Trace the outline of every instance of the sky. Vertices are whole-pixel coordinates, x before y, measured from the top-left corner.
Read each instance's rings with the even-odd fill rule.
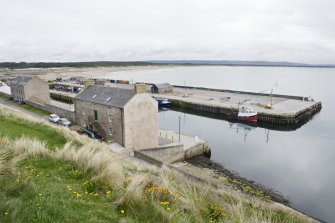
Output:
[[[56,0],[0,0],[0,62],[11,61],[40,62],[100,61],[159,60],[193,59],[206,60],[247,60],[284,61],[317,64],[335,64],[335,0],[329,0],[219,0]]]

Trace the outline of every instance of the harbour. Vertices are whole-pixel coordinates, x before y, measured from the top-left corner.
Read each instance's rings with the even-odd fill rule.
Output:
[[[181,105],[172,104],[171,109],[164,109],[158,113],[159,128],[174,132],[173,141],[177,141],[177,132],[184,135],[206,140],[211,151],[211,162],[218,164],[249,181],[253,181],[280,194],[289,201],[290,206],[317,219],[329,221],[335,217],[330,207],[334,205],[335,195],[332,190],[334,182],[332,174],[335,169],[334,161],[330,158],[334,155],[333,147],[334,141],[331,133],[335,131],[332,117],[335,99],[333,94],[329,94],[332,88],[334,69],[267,67],[253,67],[201,66],[199,67],[177,67],[148,70],[114,72],[96,76],[92,75],[89,77],[110,80],[129,80],[133,83],[171,83],[175,88],[172,92],[170,102],[177,96],[177,100],[182,100],[194,97],[194,101],[199,104],[220,103],[226,107],[228,112],[243,106],[252,108],[262,114],[261,108],[268,111],[268,117],[274,111],[282,115],[289,115],[282,111],[290,111],[291,116],[303,114],[304,118],[300,119],[293,119],[289,122],[281,124],[273,121],[263,121],[261,117],[257,123],[242,123],[227,119],[225,112],[215,112],[223,108],[211,105],[212,111],[204,109],[191,109]],[[153,95],[167,98],[167,93],[161,94],[154,93]],[[154,158],[160,155],[143,154]],[[273,106],[269,109],[264,106],[269,103]],[[300,97],[293,97],[289,95],[304,95]],[[67,91],[63,95],[72,96]],[[76,71],[76,76],[81,75]],[[290,109],[283,110],[286,106]],[[157,164],[163,162],[158,160]],[[197,97],[201,100],[196,101]]]

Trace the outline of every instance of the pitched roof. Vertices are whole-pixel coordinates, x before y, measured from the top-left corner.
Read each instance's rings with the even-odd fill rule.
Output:
[[[168,83],[160,83],[158,84],[152,84],[154,85],[158,88],[168,88],[173,87]]]
[[[128,89],[116,88],[100,86],[94,85],[90,85],[92,86],[89,86],[76,96],[76,100],[88,101],[94,103],[106,105],[114,107],[123,108],[127,103],[135,94],[134,90]]]
[[[135,84],[128,84],[112,83],[105,83],[104,86],[119,88],[134,90],[135,90]],[[144,84],[146,85],[147,92],[148,90],[150,93],[152,85],[148,84]],[[140,83],[135,83],[138,84],[142,84]]]
[[[105,83],[104,86],[115,88],[120,88],[125,89],[134,90],[134,84],[127,84],[111,83]]]
[[[29,80],[32,79],[32,76],[24,75],[20,76],[17,76],[15,79],[11,80],[9,85],[12,86],[22,86],[26,85]]]

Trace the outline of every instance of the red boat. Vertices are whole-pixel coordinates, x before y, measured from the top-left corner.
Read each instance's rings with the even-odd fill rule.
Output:
[[[241,121],[252,122],[257,122],[257,112],[251,109],[250,109],[243,107],[239,110],[239,111],[237,115],[237,120]]]

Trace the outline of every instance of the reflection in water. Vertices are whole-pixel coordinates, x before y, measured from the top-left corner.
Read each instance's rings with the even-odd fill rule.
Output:
[[[269,140],[269,136],[270,130],[269,129],[263,129],[265,130],[266,138],[266,142],[267,144]]]
[[[243,132],[244,134],[244,142],[246,142],[247,135],[248,135],[250,131],[255,131],[255,130],[257,127],[246,124],[240,123],[233,123],[229,122],[229,125],[231,129],[235,129],[236,131],[236,133]]]
[[[247,140],[247,135],[252,131],[257,131],[255,130],[260,127],[256,127],[256,125],[251,125],[247,123],[235,123],[229,122],[229,125],[231,129],[235,129],[237,134],[243,132],[244,134],[244,142],[248,141]],[[266,140],[265,141],[267,144],[269,141],[269,137],[270,129],[266,129],[264,128]]]

